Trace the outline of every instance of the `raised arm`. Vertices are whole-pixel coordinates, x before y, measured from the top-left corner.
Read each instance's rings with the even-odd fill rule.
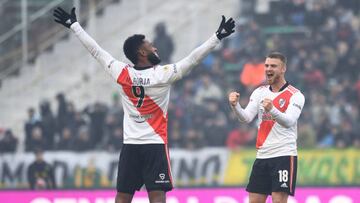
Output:
[[[240,122],[250,123],[253,120],[257,113],[258,108],[257,95],[257,91],[255,90],[251,96],[248,104],[244,110],[239,103],[240,95],[240,93],[236,92],[231,92],[229,95],[229,100],[230,106],[232,110],[233,111]]]
[[[127,64],[121,62],[115,59],[106,51],[99,46],[94,39],[89,36],[77,21],[75,12],[75,8],[72,9],[70,14],[63,10],[62,8],[58,7],[54,12],[55,22],[59,23],[72,30],[80,41],[84,46],[91,54],[101,65],[106,71],[110,73],[115,80],[116,80],[122,68],[126,66]]]

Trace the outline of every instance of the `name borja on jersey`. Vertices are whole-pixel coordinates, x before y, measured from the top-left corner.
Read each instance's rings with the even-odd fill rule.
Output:
[[[147,86],[151,84],[150,78],[142,77],[133,77],[132,81],[134,86]]]

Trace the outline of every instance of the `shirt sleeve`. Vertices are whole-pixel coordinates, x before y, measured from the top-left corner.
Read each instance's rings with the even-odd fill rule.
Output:
[[[127,66],[128,65],[115,59],[108,52],[101,48],[93,38],[90,37],[77,21],[71,25],[71,29],[75,34],[80,41],[90,53],[101,65],[105,70],[107,72],[116,80],[117,80],[119,75],[121,72],[123,68]]]
[[[277,108],[273,107],[270,111],[270,113],[275,119],[279,124],[287,128],[291,127],[291,126],[295,125],[300,115],[305,102],[305,98],[301,92],[297,92],[291,97],[289,105],[287,109],[284,113],[278,110]]]
[[[159,69],[157,72],[159,73],[158,78],[159,78],[159,82],[164,83],[171,83],[176,81],[180,79],[185,75],[190,72],[192,68],[199,64],[220,42],[220,40],[216,37],[215,33],[206,41],[201,45],[194,50],[187,56],[183,59],[173,64],[166,65],[158,67]]]
[[[259,104],[258,99],[259,101],[259,89],[256,89],[252,94],[250,97],[250,100],[248,104],[244,110],[239,103],[234,107],[231,108],[239,120],[241,122],[250,123],[258,113]]]

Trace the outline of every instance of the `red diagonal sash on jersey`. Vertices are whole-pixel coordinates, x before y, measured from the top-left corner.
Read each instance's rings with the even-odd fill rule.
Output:
[[[154,129],[155,133],[159,134],[160,136],[163,140],[166,145],[167,143],[167,117],[164,117],[164,114],[162,110],[149,96],[145,96],[141,107],[136,107],[138,100],[138,98],[133,95],[132,90],[132,81],[129,75],[128,68],[124,68],[119,76],[117,81],[122,87],[125,93],[129,99],[134,105],[140,113],[142,116],[151,114],[152,116],[151,118],[147,119],[147,121],[152,128]]]
[[[256,144],[256,148],[258,148],[262,146],[270,132],[275,123],[275,120],[266,120],[268,119],[261,121],[260,127],[258,131],[257,139]],[[273,106],[277,108],[279,111],[284,112],[285,112],[289,104],[289,101],[292,95],[294,94],[287,90],[286,90],[275,98],[273,101]],[[270,116],[270,114],[267,115]]]

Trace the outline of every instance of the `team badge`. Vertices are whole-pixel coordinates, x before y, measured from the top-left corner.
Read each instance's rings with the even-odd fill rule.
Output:
[[[279,98],[279,104],[280,108],[283,108],[285,104],[285,99],[281,98],[280,100]]]

